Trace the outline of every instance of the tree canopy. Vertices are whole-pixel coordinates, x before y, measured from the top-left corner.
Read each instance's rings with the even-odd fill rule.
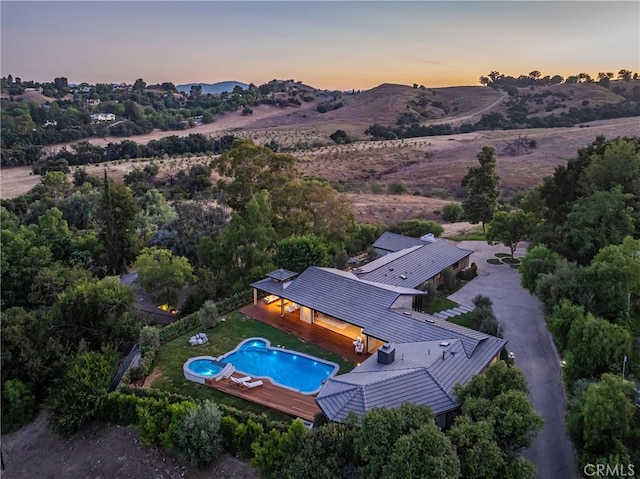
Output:
[[[477,156],[480,166],[476,167],[469,167],[467,174],[461,179],[461,185],[465,192],[465,197],[462,203],[465,218],[472,223],[482,223],[483,231],[485,230],[485,224],[491,221],[496,210],[500,194],[499,189],[499,177],[496,171],[496,149],[490,146],[484,146]]]

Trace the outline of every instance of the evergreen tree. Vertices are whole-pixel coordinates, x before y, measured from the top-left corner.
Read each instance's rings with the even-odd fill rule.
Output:
[[[480,166],[478,167],[469,167],[467,174],[461,179],[461,186],[465,189],[466,195],[462,203],[465,218],[472,223],[482,223],[483,231],[485,231],[485,224],[491,221],[498,204],[498,199],[500,195],[498,187],[500,178],[496,171],[496,149],[490,146],[485,146],[477,156]]]
[[[100,237],[105,249],[105,261],[109,271],[115,275],[127,270],[127,261],[133,257],[133,247],[134,243],[133,232],[133,221],[136,215],[138,208],[130,189],[124,186],[117,186],[111,187],[105,171],[103,196],[99,205],[97,218],[100,226]]]

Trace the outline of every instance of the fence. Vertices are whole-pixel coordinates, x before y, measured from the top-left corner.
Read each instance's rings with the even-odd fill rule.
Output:
[[[139,346],[138,344],[135,344],[129,353],[120,363],[118,370],[113,378],[108,391],[115,391],[118,387],[121,381],[123,376],[129,368],[133,365],[137,365],[140,360],[141,356]]]

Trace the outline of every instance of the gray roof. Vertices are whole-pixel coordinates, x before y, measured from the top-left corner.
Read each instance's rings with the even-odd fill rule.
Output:
[[[267,274],[266,276],[273,279],[281,281],[285,281],[288,279],[295,277],[298,273],[285,269],[281,268],[279,269]]]
[[[479,345],[471,356],[466,355],[462,340],[396,343],[389,346],[395,347],[395,360],[390,364],[381,364],[377,362],[377,356],[373,355],[349,373],[328,379],[324,386],[316,398],[316,402],[330,420],[337,421],[345,421],[351,411],[358,416],[375,407],[396,408],[407,402],[429,406],[435,416],[457,408],[458,405],[453,390],[456,383],[465,384],[476,374],[486,368],[492,359],[504,346],[505,340],[487,336]]]
[[[400,296],[425,294],[420,291],[361,280],[351,273],[331,268],[309,267],[294,280],[284,283],[279,283],[267,278],[254,283],[250,286],[276,295],[362,328],[365,334],[389,342],[405,342],[456,339],[462,340],[466,353],[470,356],[480,341],[490,336],[431,316],[406,309],[392,309],[394,303]]]
[[[460,248],[444,239],[440,239],[430,243],[411,247],[386,255],[359,268],[355,272],[360,279],[392,285],[415,288],[432,278],[448,267],[472,254],[472,251]]]
[[[426,244],[428,242],[417,238],[411,237],[386,231],[373,243],[373,247],[377,249],[393,252],[403,249],[418,245]]]

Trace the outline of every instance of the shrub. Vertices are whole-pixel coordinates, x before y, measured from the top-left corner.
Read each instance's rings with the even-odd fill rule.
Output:
[[[208,329],[213,327],[220,323],[220,319],[216,303],[212,300],[207,300],[200,309],[197,314],[200,324],[203,328]]]
[[[20,379],[12,379],[5,382],[2,389],[2,432],[5,433],[15,430],[31,421],[37,413],[36,400],[29,387],[23,383]]]
[[[206,401],[201,405],[190,405],[181,411],[175,421],[176,427],[170,428],[171,444],[172,449],[178,453],[180,457],[192,466],[203,467],[219,456],[222,451],[222,438],[220,433],[221,413],[213,401]]]
[[[55,431],[67,434],[77,431],[90,421],[101,416],[108,396],[108,389],[116,368],[117,360],[117,353],[113,350],[103,348],[101,352],[92,351],[78,355],[70,368],[54,387],[49,400],[49,409],[51,413],[49,421]]]
[[[150,399],[146,401],[140,401],[136,408],[138,423],[137,421],[139,435],[142,442],[147,445],[157,444],[161,442],[162,435],[165,434],[169,427],[171,419],[170,402],[166,399]]]
[[[493,303],[491,299],[487,296],[483,295],[476,295],[472,300],[472,304],[477,308],[489,308],[492,310]]]
[[[198,314],[192,314],[176,321],[162,328],[159,333],[161,343],[165,343],[197,327],[198,323]]]
[[[481,307],[476,306],[473,312],[472,318],[478,329],[483,322],[488,321],[496,320],[492,307],[481,306]],[[489,324],[487,322],[487,327]]]
[[[296,419],[290,425],[286,432],[283,433],[272,429],[267,437],[253,443],[254,456],[251,462],[252,466],[256,467],[262,476],[266,478],[272,478],[288,464],[300,447],[307,434],[304,424],[300,419]]]
[[[396,233],[414,237],[420,237],[428,233],[432,233],[436,237],[441,236],[445,229],[437,222],[425,220],[414,219],[404,221],[392,226],[389,231]]]
[[[392,182],[388,185],[387,190],[389,194],[398,195],[402,194],[406,192],[406,188],[402,182],[398,180]]]
[[[456,279],[455,275],[451,267],[446,267],[441,273],[441,286],[443,290],[447,291],[451,291],[455,287]]]
[[[449,203],[442,208],[442,216],[443,220],[451,223],[460,221],[462,217],[463,212],[461,204],[456,203]]]
[[[492,315],[486,315],[480,323],[478,328],[480,332],[501,338],[503,337],[503,329],[501,325],[497,319]]]
[[[262,425],[250,419],[244,424],[240,424],[235,431],[234,443],[236,450],[236,454],[240,457],[247,459],[253,457],[253,451],[252,447],[253,443],[261,439],[264,433],[264,429]]]
[[[227,415],[227,416],[222,417],[220,425],[220,433],[222,440],[222,446],[228,453],[236,455],[237,453],[236,440],[235,442],[236,435],[236,431],[240,424],[235,418]]]
[[[158,328],[153,326],[144,326],[140,332],[138,341],[142,354],[144,354],[148,351],[158,351],[161,345],[160,340],[160,332]]]

